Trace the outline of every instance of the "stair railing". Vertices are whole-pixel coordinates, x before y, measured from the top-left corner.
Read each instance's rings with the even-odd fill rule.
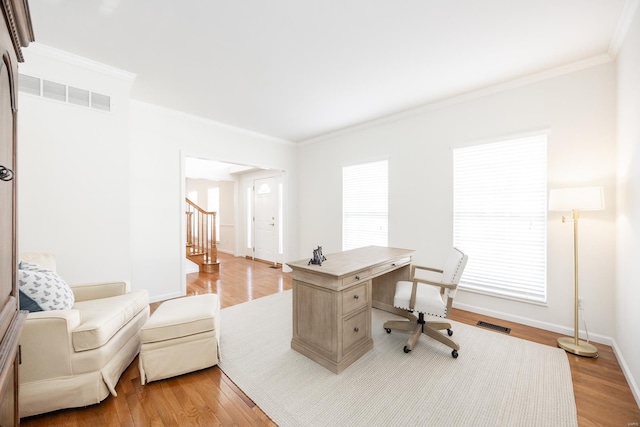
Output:
[[[186,203],[187,239],[186,257],[199,264],[201,272],[213,272],[218,271],[219,263],[217,257],[217,250],[216,221],[217,213],[205,211],[187,198],[185,198]]]

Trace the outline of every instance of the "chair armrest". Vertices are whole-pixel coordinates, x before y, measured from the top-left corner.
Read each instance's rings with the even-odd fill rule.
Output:
[[[437,286],[442,288],[456,290],[458,285],[453,283],[447,283],[437,282],[429,280],[418,278],[414,278],[414,282],[427,284]]]
[[[71,336],[72,331],[80,325],[80,314],[78,310],[71,309],[67,310],[55,310],[29,313],[20,338],[21,353],[20,376],[20,382],[25,383],[72,375],[71,358],[73,351]]]
[[[414,277],[413,279],[412,292],[410,298],[409,306],[412,308],[415,307],[417,288],[417,284],[420,283],[435,286],[440,288],[441,295],[446,298],[447,312],[447,317],[449,316],[449,312],[452,306],[452,301],[457,291],[458,285],[453,283],[445,283],[428,280]]]
[[[89,284],[73,285],[70,286],[74,294],[75,301],[82,301],[98,299],[121,295],[123,295],[130,292],[130,284],[127,280],[114,282],[94,283]]]
[[[443,271],[444,270],[426,266],[414,265],[413,266],[414,270],[416,269],[430,271],[438,273],[443,273]]]

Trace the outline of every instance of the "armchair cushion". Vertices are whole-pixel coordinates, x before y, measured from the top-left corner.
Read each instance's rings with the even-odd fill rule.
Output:
[[[129,322],[148,305],[148,293],[145,289],[118,296],[78,302],[72,307],[79,312],[82,323],[72,331],[72,339],[74,350],[78,352],[95,349],[104,345],[125,325]]]

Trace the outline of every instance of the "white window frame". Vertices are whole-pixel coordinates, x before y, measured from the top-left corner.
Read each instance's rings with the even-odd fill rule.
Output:
[[[453,149],[454,178],[454,245],[469,255],[469,260],[459,285],[463,290],[546,305],[547,297],[547,137],[545,133],[532,136]]]
[[[343,166],[342,241],[342,250],[348,250],[371,245],[387,246],[388,240],[388,160],[378,161],[347,166]]]

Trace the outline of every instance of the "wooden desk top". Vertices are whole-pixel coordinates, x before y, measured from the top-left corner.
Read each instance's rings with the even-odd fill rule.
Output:
[[[338,278],[352,274],[361,270],[375,266],[398,258],[411,256],[415,250],[397,248],[374,246],[369,246],[350,250],[323,255],[328,259],[320,265],[308,264],[311,257],[301,260],[287,263],[294,271],[299,270],[312,273],[333,276]]]

